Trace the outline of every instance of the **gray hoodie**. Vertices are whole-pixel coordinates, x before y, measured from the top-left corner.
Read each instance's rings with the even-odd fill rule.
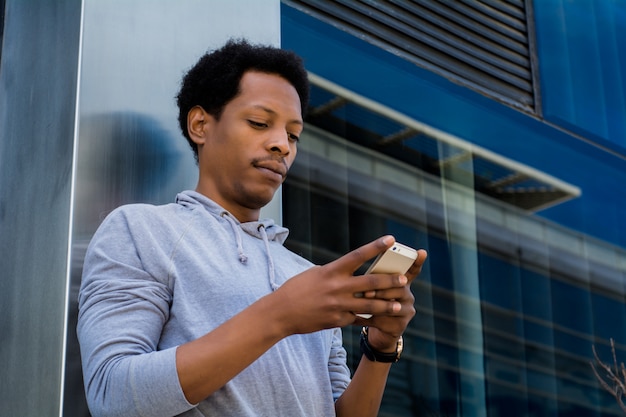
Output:
[[[108,216],[93,237],[86,255],[79,299],[78,331],[88,403],[94,416],[288,416],[334,416],[334,402],[346,388],[350,378],[340,328],[302,335],[294,335],[283,339],[209,398],[196,405],[187,403],[180,386],[175,365],[175,347],[206,334],[260,298],[270,293],[291,277],[311,267],[311,263],[282,246],[289,231],[270,220],[241,223],[214,202],[193,190],[178,194],[176,203],[160,206],[137,204],[120,207]]]

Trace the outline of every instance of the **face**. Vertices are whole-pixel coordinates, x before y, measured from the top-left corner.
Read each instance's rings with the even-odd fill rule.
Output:
[[[226,105],[218,121],[198,106],[189,111],[188,122],[190,136],[198,145],[198,155],[200,174],[197,190],[225,208],[241,221],[257,220],[261,208],[271,200],[275,192],[285,179],[288,171],[296,156],[298,138],[303,128],[300,100],[295,88],[283,78],[277,75],[250,71],[244,74],[240,82],[240,94]]]

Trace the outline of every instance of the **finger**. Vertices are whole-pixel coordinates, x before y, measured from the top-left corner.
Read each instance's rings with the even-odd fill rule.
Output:
[[[407,271],[406,275],[409,281],[409,283],[416,277],[420,274],[423,266],[427,258],[427,252],[423,249],[419,249],[417,252],[417,257],[415,261],[412,265]]]
[[[348,253],[327,265],[328,266],[353,273],[365,263],[387,249],[392,246],[395,241],[394,236],[388,235],[375,240]]]
[[[401,314],[403,308],[403,304],[399,301],[395,300],[389,300],[372,299],[368,300],[363,300],[362,307],[358,307],[354,310],[360,313],[366,313],[374,315],[381,315],[396,316]]]
[[[401,294],[405,289],[409,279],[403,275],[398,275],[376,274],[376,276],[367,275],[368,279],[363,285],[374,286],[373,289],[357,292],[354,297],[363,298],[376,298],[385,299],[397,298],[397,294]]]
[[[369,275],[355,276],[350,277],[349,288],[355,298],[363,298],[368,299],[381,298],[377,295],[377,291],[384,290],[406,288],[408,281],[407,277],[403,275],[391,274],[367,274]]]
[[[384,300],[401,300],[405,299],[410,291],[405,285],[404,287],[391,289],[381,290],[372,291],[371,293],[373,293],[371,297],[367,297],[368,294],[366,294],[366,298],[374,298]]]
[[[376,290],[373,290],[362,293],[364,298],[377,298],[377,292]]]

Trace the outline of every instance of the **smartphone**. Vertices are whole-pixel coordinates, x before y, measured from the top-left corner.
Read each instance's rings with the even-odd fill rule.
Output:
[[[417,250],[397,242],[394,245],[379,255],[368,269],[365,274],[376,273],[401,274],[405,274],[417,258]],[[370,314],[358,313],[357,316],[368,319],[373,316]]]

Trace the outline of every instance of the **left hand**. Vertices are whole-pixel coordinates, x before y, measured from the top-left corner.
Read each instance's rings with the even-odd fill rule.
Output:
[[[397,341],[404,332],[408,324],[415,314],[414,297],[410,289],[411,283],[419,274],[427,257],[427,251],[420,249],[416,260],[406,273],[407,283],[403,287],[369,292],[363,295],[367,298],[390,300],[394,300],[401,304],[400,311],[393,313],[375,315],[368,319],[358,317],[353,324],[365,326],[369,326],[368,341],[372,348],[381,352],[395,352]]]

